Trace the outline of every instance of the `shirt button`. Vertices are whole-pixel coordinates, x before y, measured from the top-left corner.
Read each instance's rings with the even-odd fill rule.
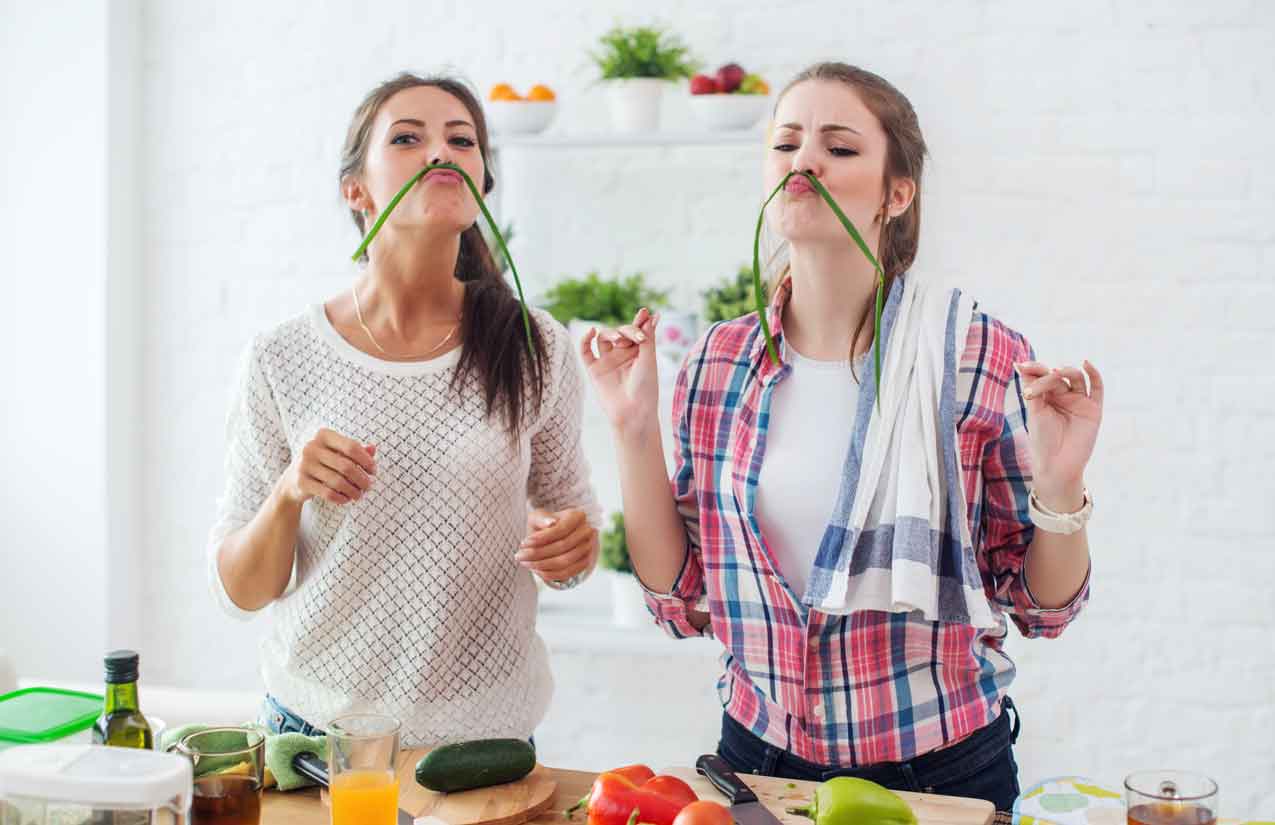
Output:
[[[816,703],[812,708],[812,712],[813,716],[817,719],[822,719],[824,709],[822,703]]]

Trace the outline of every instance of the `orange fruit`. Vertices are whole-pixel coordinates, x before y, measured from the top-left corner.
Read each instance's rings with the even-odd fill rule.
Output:
[[[527,96],[527,100],[538,101],[552,101],[556,100],[556,96],[552,89],[544,85],[537,84],[530,89]]]
[[[489,100],[494,101],[503,101],[520,100],[520,97],[513,87],[505,83],[494,85],[489,94]]]
[[[762,95],[766,95],[770,93],[770,88],[768,84],[763,80],[758,81],[756,88],[756,93]]]

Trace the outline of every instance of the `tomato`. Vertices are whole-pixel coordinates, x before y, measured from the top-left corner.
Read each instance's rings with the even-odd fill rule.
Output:
[[[672,825],[733,825],[733,818],[728,808],[716,802],[708,800],[700,800],[689,804],[681,810],[674,820]]]

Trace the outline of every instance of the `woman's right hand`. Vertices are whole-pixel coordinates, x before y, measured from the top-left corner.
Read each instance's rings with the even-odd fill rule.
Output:
[[[615,329],[592,328],[581,341],[581,354],[604,411],[616,432],[623,438],[645,436],[658,429],[658,376],[656,356],[655,331],[659,319],[644,307],[637,314],[632,324]],[[594,354],[592,343],[597,340],[598,354]]]
[[[375,445],[365,445],[324,427],[306,444],[278,481],[278,492],[290,503],[300,505],[311,498],[321,498],[333,504],[341,505],[359,500],[372,485],[376,469],[374,459]]]

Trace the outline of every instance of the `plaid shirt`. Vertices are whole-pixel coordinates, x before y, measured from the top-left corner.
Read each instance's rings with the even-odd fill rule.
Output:
[[[811,610],[792,597],[762,536],[753,508],[768,424],[769,394],[791,369],[771,363],[756,314],[713,326],[689,355],[677,379],[673,405],[678,451],[671,486],[686,529],[687,551],[683,567],[669,594],[645,593],[657,622],[676,638],[701,635],[688,621],[688,610],[708,611],[712,621],[702,634],[715,636],[725,648],[718,693],[728,714],[767,742],[815,764],[851,767],[906,760],[960,741],[995,720],[1016,668],[1003,649],[1008,615],[1026,637],[1057,637],[1088,599],[1088,579],[1072,603],[1056,610],[1041,608],[1028,589],[1022,567],[1033,533],[1027,502],[1031,477],[1025,408],[1013,363],[1035,358],[1025,337],[976,310],[963,351],[958,376],[958,447],[973,544],[987,597],[1000,620],[997,627],[981,632],[971,626],[927,621],[915,614],[862,612],[839,616]],[[780,287],[768,312],[774,335],[782,338],[782,309],[790,294],[790,281]]]

